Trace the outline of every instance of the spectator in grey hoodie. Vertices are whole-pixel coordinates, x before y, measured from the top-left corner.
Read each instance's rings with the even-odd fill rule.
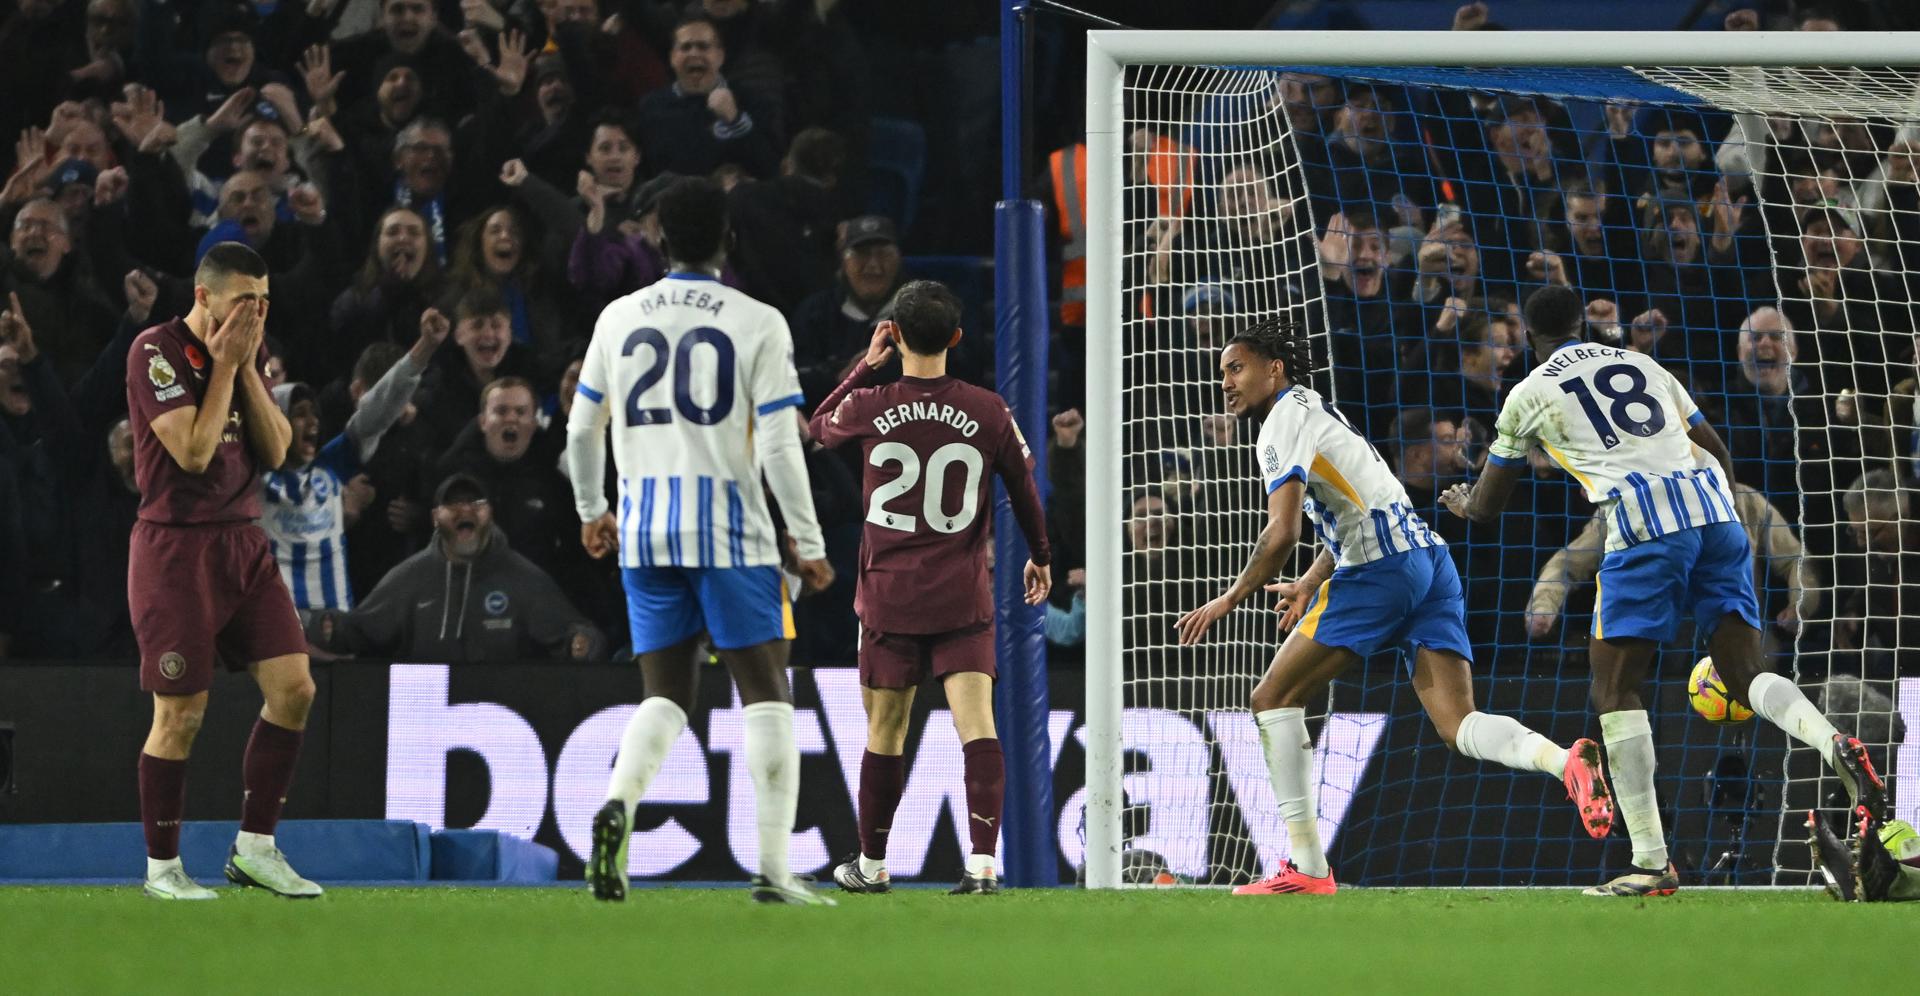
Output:
[[[605,658],[604,638],[567,599],[553,580],[509,546],[505,533],[493,525],[485,485],[469,474],[455,474],[438,485],[433,512],[435,531],[429,546],[391,571],[359,606],[348,612],[316,612],[308,628],[310,642],[328,652],[451,663],[494,662],[540,659],[584,661]]]

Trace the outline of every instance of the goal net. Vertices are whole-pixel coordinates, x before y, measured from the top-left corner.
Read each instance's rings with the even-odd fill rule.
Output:
[[[1573,37],[1501,34],[1298,36],[1096,36],[1090,59],[1090,328],[1109,330],[1115,355],[1090,371],[1090,641],[1086,874],[1094,886],[1164,871],[1180,881],[1228,885],[1272,874],[1289,851],[1246,700],[1279,643],[1270,596],[1248,602],[1194,648],[1179,648],[1173,622],[1232,583],[1264,521],[1264,492],[1250,446],[1259,426],[1222,415],[1217,353],[1240,326],[1281,314],[1311,330],[1320,364],[1311,382],[1373,441],[1425,518],[1446,538],[1467,587],[1478,708],[1514,716],[1561,743],[1600,733],[1587,699],[1593,583],[1606,527],[1575,483],[1542,453],[1532,459],[1505,517],[1472,528],[1438,508],[1437,494],[1483,467],[1498,405],[1531,366],[1518,304],[1547,283],[1568,285],[1587,302],[1589,338],[1652,354],[1687,385],[1732,452],[1769,655],[1844,730],[1856,731],[1893,783],[1900,816],[1920,805],[1920,427],[1916,427],[1915,307],[1920,281],[1920,70],[1859,65],[1868,50],[1799,36],[1621,36],[1613,51],[1645,53],[1671,66],[1538,65]],[[1451,756],[1425,719],[1397,654],[1384,652],[1343,676],[1311,716],[1320,828],[1341,881],[1367,885],[1584,885],[1629,861],[1626,833],[1589,841],[1557,780]],[[1807,884],[1806,822],[1809,809],[1839,820],[1845,797],[1818,757],[1761,720],[1714,726],[1690,711],[1685,682],[1705,643],[1689,623],[1662,654],[1646,694],[1659,748],[1657,788],[1671,850],[1687,884]],[[1486,61],[1487,68],[1421,66],[1444,44],[1448,61]],[[1318,552],[1302,548],[1288,577]]]

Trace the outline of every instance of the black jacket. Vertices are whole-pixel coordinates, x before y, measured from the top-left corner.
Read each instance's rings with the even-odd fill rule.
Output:
[[[365,600],[348,613],[328,609],[315,614],[308,628],[309,639],[323,648],[339,652],[447,663],[504,662],[532,659],[601,659],[605,651],[605,639],[568,601],[557,585],[529,560],[512,550],[503,531],[496,526],[484,550],[469,563],[456,563],[447,557],[438,538],[390,572]],[[571,658],[570,644],[581,633],[587,637],[586,654]]]
[[[650,92],[640,102],[637,114],[644,148],[641,162],[652,171],[706,176],[725,163],[737,164],[756,177],[769,178],[776,172],[782,144],[758,99],[749,90],[733,89],[741,114],[732,125],[723,124],[707,106],[707,94],[682,94],[676,84]]]

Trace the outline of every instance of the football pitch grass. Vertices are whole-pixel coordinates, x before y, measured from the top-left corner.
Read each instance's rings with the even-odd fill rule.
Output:
[[[1816,892],[1695,890],[1648,901],[1591,899],[1570,890],[1348,890],[1334,897],[1238,898],[1219,890],[1126,891],[1016,890],[989,897],[950,897],[940,890],[904,888],[885,896],[840,896],[834,909],[755,906],[743,889],[641,888],[620,904],[596,904],[582,888],[337,888],[318,901],[296,902],[226,888],[216,903],[161,903],[135,888],[0,887],[0,990],[10,993],[299,992],[997,992],[1281,992],[1806,993],[1833,987],[1880,992],[1913,979],[1915,906],[1839,904]]]

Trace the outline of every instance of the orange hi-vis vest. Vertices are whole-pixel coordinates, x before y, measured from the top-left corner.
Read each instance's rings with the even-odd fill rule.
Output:
[[[1063,243],[1060,320],[1063,324],[1083,326],[1085,321],[1087,239],[1085,221],[1086,185],[1086,144],[1078,143],[1055,150],[1049,157],[1058,228]],[[1158,216],[1164,218],[1182,217],[1192,201],[1193,151],[1170,138],[1156,135],[1147,154],[1147,178],[1156,190]]]

